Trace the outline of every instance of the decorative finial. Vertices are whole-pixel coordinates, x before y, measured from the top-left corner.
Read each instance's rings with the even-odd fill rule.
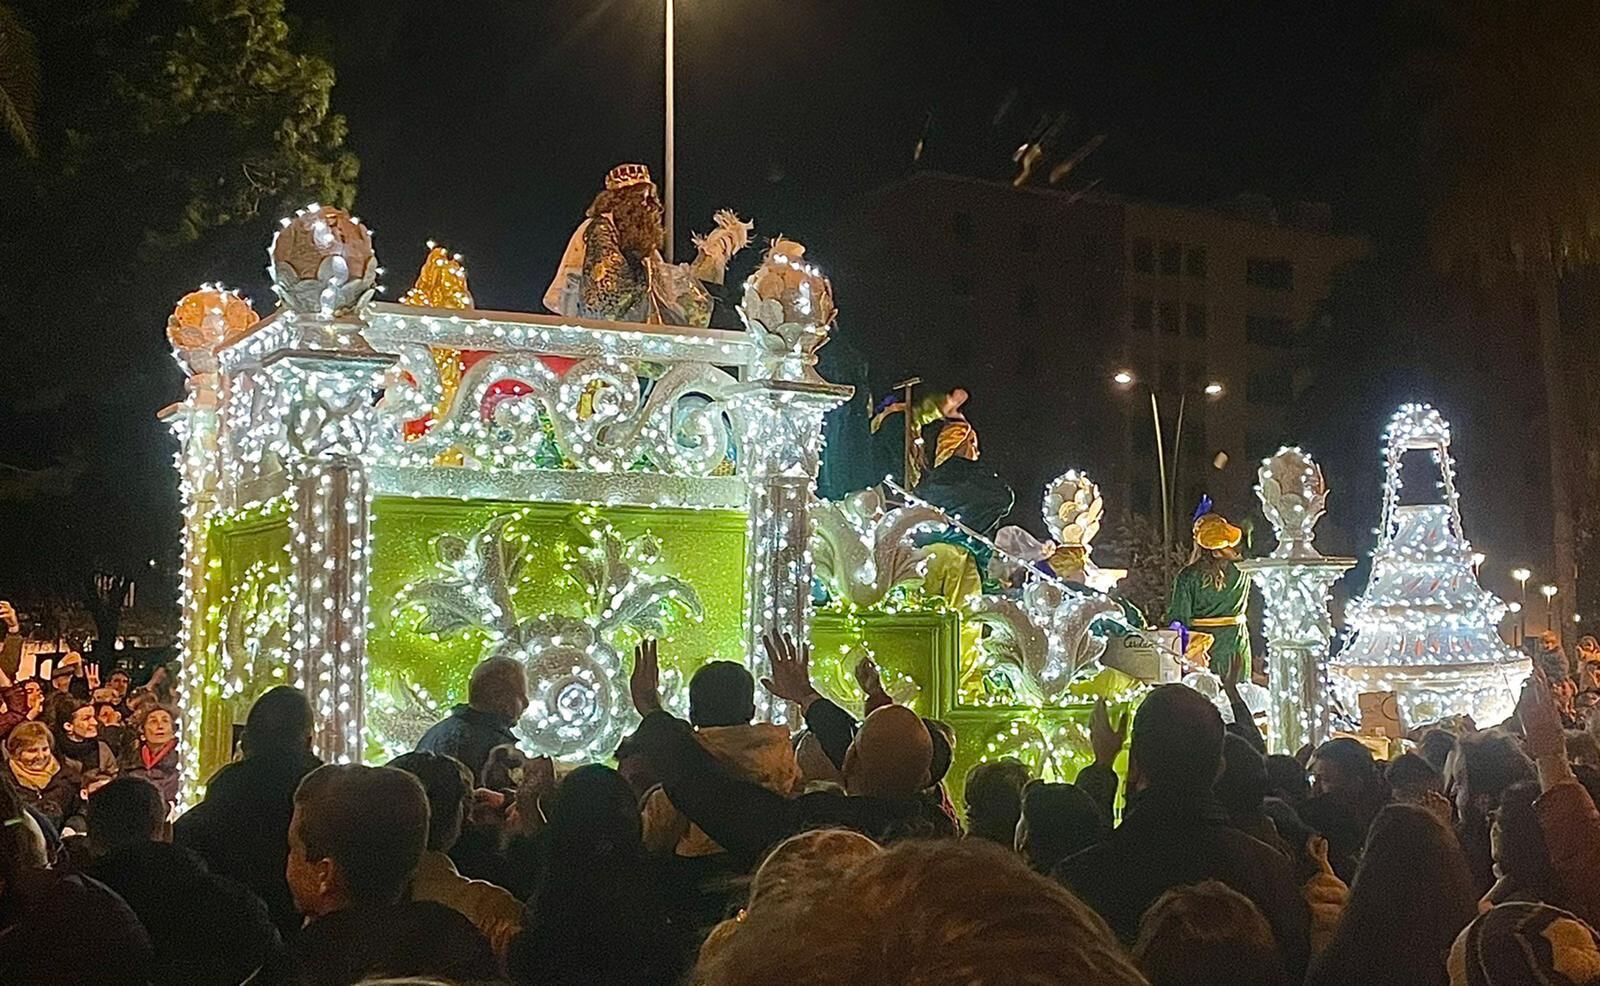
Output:
[[[805,246],[781,237],[774,239],[759,267],[746,282],[740,314],[759,351],[755,377],[815,382],[821,379],[815,372],[816,352],[826,342],[837,314],[829,280],[815,267],[804,260]]]
[[[275,291],[292,311],[329,318],[348,315],[366,303],[375,291],[379,268],[368,228],[342,210],[313,204],[282,220],[269,252],[271,260],[269,270]]]
[[[217,369],[216,350],[241,336],[259,319],[248,300],[235,291],[218,284],[202,284],[198,289],[187,294],[178,302],[168,320],[167,331],[168,339],[180,361],[191,375],[214,373]]]
[[[1319,465],[1298,447],[1283,447],[1274,455],[1263,460],[1258,472],[1257,496],[1277,535],[1278,543],[1271,556],[1277,558],[1309,559],[1322,557],[1313,544],[1315,526],[1325,511],[1328,490]]]

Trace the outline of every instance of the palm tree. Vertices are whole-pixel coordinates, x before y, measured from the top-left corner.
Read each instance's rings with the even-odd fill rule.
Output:
[[[36,111],[41,80],[41,71],[36,40],[24,24],[20,15],[10,6],[0,3],[0,126],[30,158],[38,154],[38,136],[36,126]]]
[[[1574,470],[1580,458],[1574,451],[1569,382],[1578,353],[1566,351],[1562,337],[1557,293],[1565,273],[1600,257],[1600,59],[1600,6],[1587,0],[1420,0],[1413,6],[1437,34],[1411,63],[1407,80],[1421,100],[1422,122],[1417,138],[1433,254],[1439,266],[1496,281],[1524,296],[1536,329],[1549,424],[1554,558],[1561,602],[1574,599]]]

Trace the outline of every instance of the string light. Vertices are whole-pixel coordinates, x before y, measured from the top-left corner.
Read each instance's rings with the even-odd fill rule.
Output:
[[[1330,666],[1333,688],[1347,708],[1356,708],[1356,696],[1363,691],[1395,691],[1404,724],[1413,725],[1451,714],[1466,713],[1479,722],[1497,722],[1509,715],[1529,662],[1508,649],[1495,631],[1507,607],[1479,585],[1472,563],[1472,550],[1463,533],[1448,424],[1436,410],[1425,404],[1404,404],[1392,417],[1384,437],[1385,480],[1383,515],[1367,590],[1347,611],[1354,637]],[[1427,451],[1440,472],[1435,502],[1400,503],[1403,455],[1409,451]]]

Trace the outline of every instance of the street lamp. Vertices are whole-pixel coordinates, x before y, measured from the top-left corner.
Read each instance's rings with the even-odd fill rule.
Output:
[[[1516,610],[1519,614],[1517,645],[1520,646],[1525,635],[1525,626],[1526,618],[1525,613],[1527,601],[1527,582],[1532,573],[1527,567],[1518,567],[1510,571],[1510,576],[1520,584],[1520,602]]]
[[[1558,587],[1553,584],[1545,584],[1541,586],[1540,591],[1544,596],[1546,601],[1546,614],[1547,630],[1554,630],[1553,604],[1553,599],[1558,591]]]
[[[1154,387],[1148,387],[1153,425],[1155,433],[1158,470],[1161,487],[1163,563],[1163,573],[1170,578],[1170,562],[1172,538],[1172,510],[1177,494],[1178,467],[1184,417],[1190,391],[1181,389],[1172,446],[1170,475],[1168,469],[1165,439],[1161,422],[1159,397]],[[1112,382],[1123,389],[1139,382],[1133,372],[1127,369],[1118,369],[1112,376]],[[1224,388],[1220,382],[1212,381],[1202,386],[1200,393],[1208,399],[1214,399],[1222,395]]]

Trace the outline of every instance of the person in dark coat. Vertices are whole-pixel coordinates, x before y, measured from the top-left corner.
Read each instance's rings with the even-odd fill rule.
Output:
[[[184,849],[157,840],[167,814],[160,792],[144,778],[119,776],[90,796],[87,813],[90,860],[85,872],[114,890],[133,910],[151,937],[154,953],[154,980],[159,983],[240,983],[255,975],[251,983],[282,983],[289,972],[281,938],[261,900],[237,882],[211,874],[199,857]]]
[[[495,747],[517,742],[511,730],[529,704],[524,666],[509,657],[494,657],[480,663],[473,669],[468,687],[468,703],[454,707],[448,717],[429,728],[417,743],[416,750],[454,757],[467,766],[478,784],[490,754]]]
[[[127,756],[123,771],[132,776],[142,777],[154,784],[161,793],[170,810],[176,802],[181,784],[181,765],[176,728],[176,715],[170,707],[157,706],[147,710],[139,724],[139,741]]]
[[[1135,940],[1141,915],[1168,889],[1216,879],[1251,899],[1267,918],[1292,977],[1303,974],[1309,957],[1309,914],[1287,857],[1234,827],[1210,789],[1221,768],[1224,727],[1217,709],[1199,693],[1181,684],[1159,685],[1146,696],[1133,721],[1129,753],[1128,794],[1122,822],[1105,842],[1068,857],[1055,870],[1053,875],[1101,914],[1124,944]]]
[[[70,761],[77,767],[84,789],[90,792],[119,772],[118,758],[110,745],[101,738],[101,729],[92,704],[74,701],[64,707],[62,719],[54,725],[57,755],[65,761]]]
[[[414,776],[395,768],[345,764],[321,766],[307,775],[295,792],[286,875],[295,903],[307,922],[291,947],[297,982],[306,986],[347,986],[372,977],[424,977],[458,981],[493,980],[500,970],[487,941],[464,915],[436,902],[403,899],[425,849],[429,828],[429,806],[423,786]]]
[[[869,714],[851,741],[842,766],[845,793],[818,791],[789,799],[731,774],[696,740],[690,725],[661,709],[658,691],[659,672],[654,641],[648,641],[637,650],[631,688],[635,705],[644,718],[632,741],[636,749],[651,760],[673,805],[746,867],[753,865],[768,848],[795,832],[822,827],[842,827],[857,830],[881,842],[912,836],[955,836],[955,827],[938,803],[922,796],[930,781],[933,742],[923,721],[912,710],[893,704]],[[826,705],[810,684],[808,649],[796,650],[791,642],[768,640],[772,676],[762,682],[778,698],[796,702],[806,711]]]
[[[148,934],[125,902],[101,883],[85,875],[64,869],[47,869],[44,837],[32,814],[26,812],[10,786],[0,785],[0,912],[0,982],[22,984],[72,984],[76,986],[125,986],[150,982],[152,951]]]
[[[647,986],[678,981],[692,954],[692,936],[671,926],[661,892],[661,867],[645,853],[639,805],[625,779],[609,766],[593,764],[574,769],[560,784],[548,805],[549,824],[542,833],[548,849],[539,888],[529,905],[527,926],[511,945],[507,966],[513,980],[526,986],[574,986],[581,983],[603,983],[609,986]]]
[[[238,881],[262,898],[285,940],[291,939],[301,923],[285,880],[289,825],[296,786],[322,762],[310,752],[313,723],[312,708],[303,693],[289,686],[277,686],[262,694],[250,708],[241,742],[243,758],[220,769],[208,783],[204,800],[175,820],[172,841],[200,856],[212,872]]]

